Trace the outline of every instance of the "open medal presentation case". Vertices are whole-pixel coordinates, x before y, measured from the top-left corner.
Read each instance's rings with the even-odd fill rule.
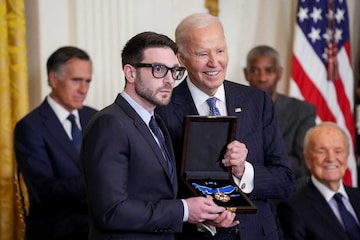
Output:
[[[234,183],[233,178],[229,170],[222,164],[222,160],[225,153],[227,144],[235,139],[237,117],[231,116],[223,116],[219,117],[207,116],[195,116],[189,115],[185,117],[184,134],[184,144],[182,157],[181,176],[182,179],[195,196],[204,196],[213,200],[217,205],[225,207],[232,212],[243,213],[256,213],[256,208],[246,194],[242,192],[238,186]]]

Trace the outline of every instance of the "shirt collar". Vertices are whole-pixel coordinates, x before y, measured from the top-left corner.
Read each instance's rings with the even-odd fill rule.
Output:
[[[49,95],[47,97],[47,102],[48,102],[50,106],[53,110],[60,121],[61,123],[65,123],[63,122],[67,121],[67,118],[69,115],[70,114],[68,110],[66,110],[63,106],[58,103]],[[79,113],[77,109],[76,109],[71,112],[71,113],[75,115],[76,120],[79,121]]]
[[[327,202],[329,202],[333,197],[335,193],[341,193],[345,198],[349,199],[342,182],[341,183],[338,191],[336,192],[335,192],[330,189],[319,181],[312,175],[311,178],[312,181],[315,186],[320,192],[323,195]]]
[[[121,96],[126,100],[137,113],[142,119],[147,125],[150,122],[151,116],[155,115],[154,114],[154,112],[149,112],[134,100],[124,91],[122,93],[121,91]]]
[[[199,89],[190,81],[189,76],[186,80],[191,94],[196,107],[200,115],[207,115],[208,111],[208,106],[206,102],[206,100],[210,97],[216,97],[220,102],[220,106],[226,106],[225,99],[225,94],[224,85],[222,84],[219,86],[214,96],[209,96]]]

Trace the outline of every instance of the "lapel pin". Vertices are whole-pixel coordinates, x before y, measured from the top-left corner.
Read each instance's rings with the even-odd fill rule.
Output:
[[[235,107],[235,112],[237,112],[237,113],[242,111],[240,107],[236,108]]]

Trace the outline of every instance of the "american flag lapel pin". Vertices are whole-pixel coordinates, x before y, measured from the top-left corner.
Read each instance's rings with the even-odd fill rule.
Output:
[[[237,107],[236,109],[235,107],[235,112],[238,113],[242,111],[243,110],[239,107]]]

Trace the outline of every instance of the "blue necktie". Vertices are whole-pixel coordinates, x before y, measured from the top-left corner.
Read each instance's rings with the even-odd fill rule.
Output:
[[[75,116],[72,114],[70,114],[67,118],[71,123],[71,129],[72,141],[77,150],[80,151],[81,144],[82,140],[82,134],[80,129],[79,129],[77,124],[75,120]]]
[[[216,106],[216,102],[217,98],[215,97],[211,97],[206,100],[208,105],[209,105],[210,110],[209,112],[209,116],[221,116],[219,109]]]
[[[171,178],[172,180],[173,174],[173,168],[168,152],[165,142],[164,136],[160,128],[157,123],[156,119],[152,116],[150,121],[149,124],[150,128],[158,140],[160,149],[161,149],[162,154],[165,159],[167,163],[169,172]]]
[[[336,201],[337,202],[339,211],[345,227],[345,229],[351,240],[359,240],[360,238],[360,229],[355,219],[354,218],[346,208],[343,203],[342,198],[343,197],[340,193],[336,193],[334,196],[334,198]]]

